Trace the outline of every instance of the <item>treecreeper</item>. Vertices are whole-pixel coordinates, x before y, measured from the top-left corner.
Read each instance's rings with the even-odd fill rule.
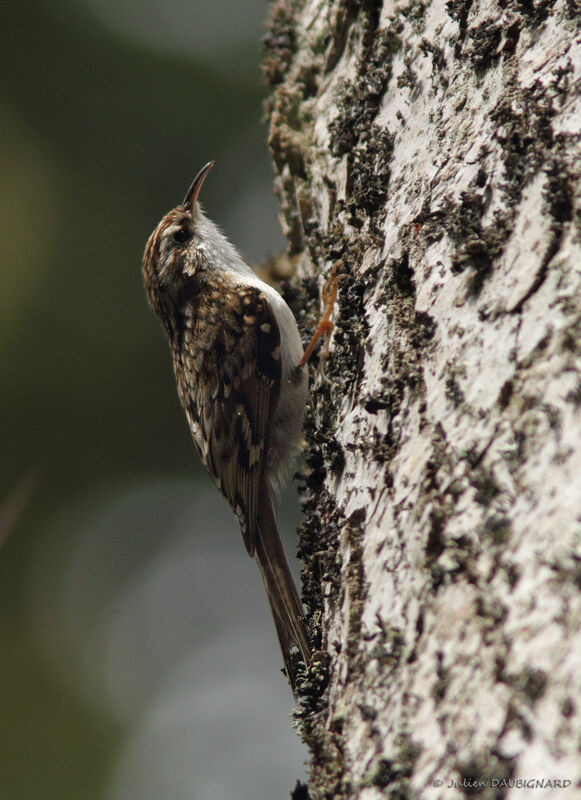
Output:
[[[248,554],[256,559],[261,572],[279,640],[286,673],[295,694],[299,672],[311,664],[311,648],[303,610],[280,539],[275,514],[276,493],[288,474],[299,447],[308,391],[308,380],[300,335],[291,310],[276,290],[258,278],[215,224],[204,213],[197,199],[213,161],[201,168],[181,204],[166,213],[148,240],[143,259],[143,275],[148,302],[160,319],[168,337],[179,396],[196,447],[208,473],[236,515]],[[330,331],[329,312],[319,326],[314,338]]]

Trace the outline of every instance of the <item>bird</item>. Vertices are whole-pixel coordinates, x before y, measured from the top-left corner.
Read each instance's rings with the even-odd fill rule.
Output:
[[[200,189],[214,164],[211,160],[197,173],[182,203],[165,214],[149,238],[143,256],[142,271],[148,303],[160,319],[169,341],[179,400],[184,409],[195,446],[207,471],[237,517],[247,554],[256,559],[264,584],[279,641],[285,672],[296,698],[298,675],[312,664],[312,652],[304,613],[279,534],[275,513],[277,493],[287,478],[300,447],[303,421],[308,395],[308,379],[300,334],[293,313],[279,293],[256,275],[215,223],[204,212],[199,202]]]

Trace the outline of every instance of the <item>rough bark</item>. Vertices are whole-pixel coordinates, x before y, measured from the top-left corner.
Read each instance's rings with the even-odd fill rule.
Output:
[[[301,292],[287,291],[307,329],[318,313],[318,289],[337,260],[349,277],[341,283],[330,361],[311,373],[312,401],[307,420],[306,520],[301,530],[304,594],[321,650],[298,713],[299,727],[312,752],[309,792],[313,798],[448,797],[577,797],[581,779],[581,70],[581,9],[575,0],[357,2],[353,0],[276,0],[271,6],[264,67],[272,88],[268,104],[271,148],[288,247],[302,279]],[[562,781],[565,786],[524,789],[518,781]]]

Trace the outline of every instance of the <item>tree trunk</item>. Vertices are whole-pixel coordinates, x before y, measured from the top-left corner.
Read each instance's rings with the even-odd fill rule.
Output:
[[[271,148],[288,247],[302,279],[303,325],[311,328],[319,310],[318,290],[334,262],[349,276],[340,285],[330,360],[311,369],[311,404],[307,420],[306,520],[302,527],[303,593],[321,649],[297,717],[312,754],[309,788],[312,798],[446,797],[577,797],[581,778],[581,166],[581,8],[576,0],[528,0],[383,3],[360,0],[276,0],[271,7],[264,65],[272,90],[268,103]]]

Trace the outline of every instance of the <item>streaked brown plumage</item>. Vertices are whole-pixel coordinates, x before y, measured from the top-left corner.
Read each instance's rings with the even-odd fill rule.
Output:
[[[185,411],[196,447],[209,473],[238,518],[247,552],[258,560],[279,638],[287,675],[295,692],[298,658],[293,649],[297,648],[305,664],[310,665],[311,653],[303,611],[280,539],[274,513],[275,492],[284,478],[298,448],[307,393],[307,376],[300,366],[302,347],[295,321],[288,306],[272,288],[258,279],[215,225],[202,212],[196,200],[211,163],[198,173],[183,204],[166,213],[147,243],[143,261],[144,282],[149,303],[161,320],[169,339],[180,401]]]

